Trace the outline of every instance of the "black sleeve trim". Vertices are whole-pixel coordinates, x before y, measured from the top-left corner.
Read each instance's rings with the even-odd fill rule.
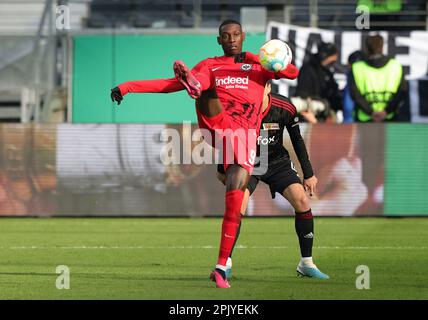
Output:
[[[290,124],[286,126],[286,127],[291,139],[292,144],[294,149],[303,171],[304,179],[307,179],[313,176],[314,174],[309,158],[304,140],[301,135],[299,125]]]

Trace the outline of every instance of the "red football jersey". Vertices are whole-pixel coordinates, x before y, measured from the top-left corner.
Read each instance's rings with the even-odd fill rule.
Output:
[[[250,128],[258,130],[260,125],[261,109],[265,85],[268,80],[276,78],[275,73],[268,71],[258,64],[234,63],[234,57],[220,56],[206,59],[197,64],[192,70],[193,74],[202,73],[211,77],[211,87],[215,86],[218,98],[222,104],[225,111],[238,126],[246,129]]]
[[[218,97],[222,104],[224,109],[234,123],[234,127],[240,127],[246,129],[250,128],[259,130],[261,119],[261,108],[265,84],[268,80],[281,78],[294,79],[298,77],[298,70],[293,64],[289,64],[285,70],[276,73],[270,72],[263,68],[259,63],[258,56],[247,51],[245,63],[234,63],[234,57],[219,56],[221,57],[208,58],[200,62],[192,69],[192,73],[199,73],[203,74],[205,78],[210,77],[211,87],[215,86]],[[184,86],[175,78],[168,79],[141,80],[125,82],[118,86],[123,96],[131,92],[151,92],[166,93],[184,90]]]
[[[239,141],[229,141],[233,146],[233,159],[251,173],[254,163],[256,152],[256,138],[259,131],[262,116],[261,111],[265,85],[268,80],[281,78],[296,79],[298,74],[298,69],[290,63],[285,70],[275,73],[267,71],[259,64],[258,56],[247,52],[245,63],[234,63],[234,57],[223,56],[205,59],[196,65],[191,71],[197,79],[200,73],[199,80],[204,80],[201,83],[203,90],[215,87],[217,95],[223,106],[226,117],[222,114],[212,117],[206,117],[197,111],[199,127],[211,130],[224,129],[230,129],[237,133],[239,128],[245,130],[238,135]],[[144,80],[125,82],[118,86],[123,96],[131,92],[161,92],[165,93],[183,90],[184,86],[175,78],[167,79]],[[248,129],[255,129],[253,136]],[[224,161],[225,169],[229,162]]]

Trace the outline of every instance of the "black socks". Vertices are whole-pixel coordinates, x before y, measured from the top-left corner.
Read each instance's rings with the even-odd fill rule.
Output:
[[[314,234],[314,226],[312,213],[310,208],[308,211],[300,213],[295,212],[295,229],[298,236],[301,254],[302,257],[312,257],[312,250]]]

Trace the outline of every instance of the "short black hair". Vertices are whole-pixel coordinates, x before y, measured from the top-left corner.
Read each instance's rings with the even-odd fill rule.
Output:
[[[384,40],[382,36],[378,34],[370,36],[367,37],[365,42],[368,55],[382,54],[383,50]]]
[[[221,28],[226,25],[232,24],[236,24],[240,26],[242,29],[242,26],[240,22],[236,20],[232,19],[227,19],[229,20],[225,20],[220,24],[219,29],[219,35],[221,32]]]

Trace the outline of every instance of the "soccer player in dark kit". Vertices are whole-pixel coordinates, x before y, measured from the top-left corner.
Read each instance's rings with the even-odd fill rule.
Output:
[[[232,249],[241,218],[240,210],[247,184],[253,169],[256,153],[256,144],[261,118],[261,108],[265,84],[269,80],[282,78],[295,79],[298,75],[298,69],[290,63],[284,70],[275,73],[267,71],[259,63],[258,56],[249,52],[242,52],[245,35],[239,22],[232,20],[226,20],[220,26],[217,41],[224,51],[224,56],[205,59],[199,63],[190,71],[182,61],[175,61],[174,66],[175,78],[167,79],[145,80],[126,82],[112,89],[111,96],[114,101],[120,103],[124,95],[131,92],[153,92],[164,93],[180,91],[185,89],[192,98],[196,99],[196,110],[199,127],[210,131],[214,137],[222,136],[223,146],[231,146],[234,160],[227,159],[227,152],[223,152],[224,158],[226,192],[225,199],[225,211],[223,219],[219,254],[216,266],[209,278],[220,288],[230,288],[226,275],[226,263]],[[205,137],[206,141],[213,143],[212,137]]]
[[[299,120],[296,109],[289,99],[279,94],[271,93],[271,85],[269,81],[266,85],[262,109],[262,120],[260,130],[267,130],[267,137],[263,139],[259,135],[258,144],[268,144],[268,169],[266,173],[260,176],[252,175],[249,181],[240,214],[245,214],[250,195],[255,191],[260,180],[269,186],[273,199],[276,192],[282,195],[295,208],[295,229],[299,240],[301,259],[296,269],[298,275],[322,279],[329,279],[327,275],[321,272],[313,262],[312,255],[312,250],[314,234],[314,223],[309,200],[305,192],[307,190],[312,197],[318,181],[313,171],[304,142],[299,129]],[[288,131],[292,144],[302,168],[304,178],[302,183],[290,158],[289,153],[283,144],[283,138],[284,128]],[[220,164],[218,167],[217,178],[224,183],[224,167]],[[232,264],[231,254],[227,262],[226,276],[230,279]],[[240,233],[241,223],[234,243],[234,247]]]

